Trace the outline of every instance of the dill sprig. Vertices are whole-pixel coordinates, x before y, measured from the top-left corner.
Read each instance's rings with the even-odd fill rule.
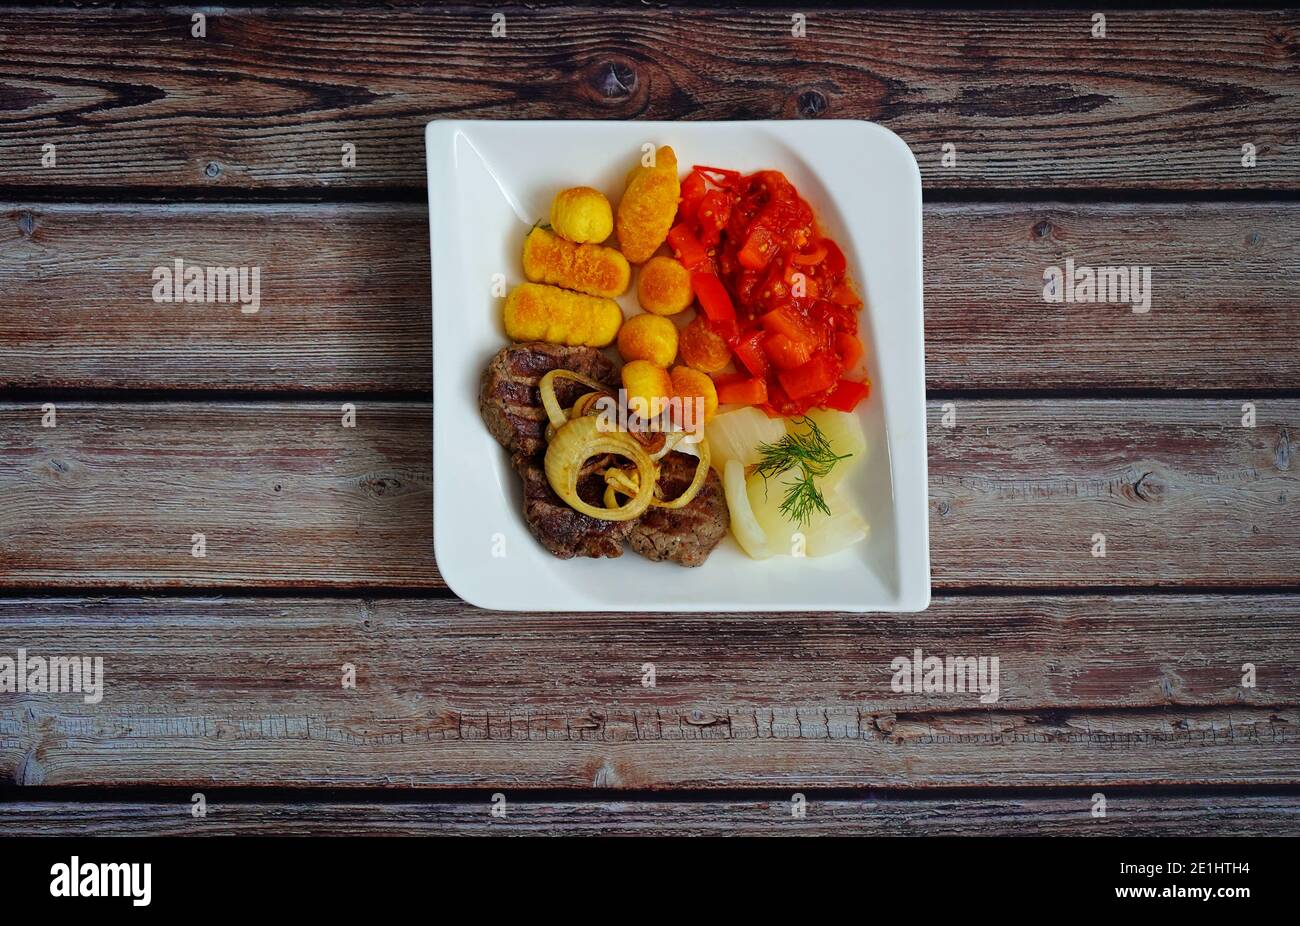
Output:
[[[781,483],[785,488],[785,496],[779,508],[786,518],[802,526],[810,522],[815,511],[819,511],[829,516],[831,512],[816,481],[826,476],[838,461],[847,458],[852,454],[837,455],[822,431],[813,419],[806,417],[797,420],[799,424],[807,426],[807,431],[787,433],[780,441],[759,444],[760,459],[756,471],[766,480],[796,469],[794,481],[787,480]]]

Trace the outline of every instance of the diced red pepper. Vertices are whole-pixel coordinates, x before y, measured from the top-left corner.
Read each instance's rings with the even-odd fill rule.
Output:
[[[694,170],[705,175],[708,180],[719,186],[725,187],[740,179],[741,175],[739,171],[734,170],[717,168],[699,165],[695,165]]]
[[[715,385],[715,389],[721,389],[726,386],[733,385],[738,383],[747,382],[751,377],[744,373],[724,373],[716,373],[711,375]]]
[[[819,352],[806,363],[796,369],[779,372],[777,377],[787,394],[793,399],[798,399],[825,391],[835,385],[841,372],[838,358],[828,352]]]
[[[835,347],[840,357],[843,371],[847,371],[852,369],[863,354],[863,346],[855,335],[844,332],[837,332],[834,337]]]
[[[777,249],[777,239],[770,230],[761,226],[752,230],[749,234],[744,245],[737,254],[737,259],[742,266],[751,270],[761,270],[766,266]]]
[[[783,334],[792,340],[803,344],[811,348],[816,345],[817,339],[814,333],[807,324],[792,307],[786,305],[773,310],[761,316],[760,322],[766,331]]]
[[[720,386],[717,390],[719,404],[760,405],[766,403],[768,391],[766,381],[760,378],[753,378],[744,381]]]
[[[763,343],[763,348],[767,356],[778,369],[785,370],[791,370],[803,365],[811,359],[812,350],[809,346],[793,339],[787,335],[779,332],[766,334]]]
[[[791,259],[796,264],[804,266],[812,266],[817,264],[827,257],[828,251],[824,243],[819,243],[810,253],[797,253],[792,255]]]
[[[839,276],[845,272],[847,264],[844,254],[837,244],[832,239],[822,238],[820,244],[826,248],[827,254],[824,260],[824,269],[833,276]]]
[[[699,239],[704,246],[709,247],[719,244],[722,229],[726,227],[731,214],[732,198],[726,191],[714,190],[707,193],[700,202],[696,214],[696,221],[699,228]]]
[[[708,190],[704,176],[697,171],[692,171],[681,183],[681,202],[679,206],[679,221],[693,221],[697,213],[698,205]]]
[[[822,402],[822,407],[848,412],[852,411],[860,401],[868,396],[870,391],[870,384],[841,380]]]
[[[703,310],[711,321],[721,321],[735,318],[735,309],[724,285],[712,272],[694,271],[691,275],[692,285],[696,296]]]
[[[689,270],[694,270],[707,265],[709,258],[706,250],[685,222],[681,222],[670,230],[667,237],[669,243],[673,248],[680,262]]]
[[[762,342],[765,336],[763,331],[757,330],[741,338],[734,348],[736,356],[754,377],[766,378],[770,368],[767,355],[763,349]]]
[[[705,322],[709,328],[721,337],[733,350],[740,338],[740,327],[735,317],[716,321],[706,318]]]

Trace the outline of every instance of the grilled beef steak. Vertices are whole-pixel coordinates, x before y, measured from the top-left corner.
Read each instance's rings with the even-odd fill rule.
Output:
[[[567,369],[606,384],[616,392],[620,382],[609,359],[593,348],[556,345],[543,342],[526,342],[514,344],[498,352],[489,363],[481,377],[480,396],[481,414],[491,434],[510,452],[540,458],[546,450],[545,434],[547,419],[537,386],[544,374],[556,369]],[[567,378],[556,381],[556,395],[562,407],[568,407],[578,397],[590,389]]]
[[[636,521],[628,536],[632,550],[654,561],[671,560],[685,566],[700,566],[729,529],[729,514],[721,481],[711,468],[703,485],[693,501],[679,509],[651,508]],[[698,464],[697,457],[673,451],[662,460],[658,485],[665,500],[675,498],[690,485]]]
[[[524,483],[524,516],[531,532],[548,551],[559,558],[620,556],[628,539],[636,552],[653,560],[671,560],[687,566],[701,565],[728,530],[729,516],[720,479],[712,470],[698,496],[682,509],[651,508],[636,521],[609,521],[590,517],[573,510],[551,489],[543,468],[547,419],[537,386],[545,372],[564,368],[585,375],[617,391],[620,382],[612,363],[596,349],[531,342],[514,344],[495,354],[481,377],[480,412],[492,436],[510,452],[512,465]],[[661,463],[659,486],[664,499],[678,496],[692,481],[698,461],[694,456],[672,451]],[[579,495],[591,504],[600,506],[606,482],[594,472],[614,459],[607,456],[589,461],[579,482]],[[590,389],[570,380],[557,380],[555,394],[564,408]]]
[[[546,447],[545,433],[547,421],[537,386],[543,375],[554,368],[575,371],[617,389],[618,380],[611,362],[595,349],[536,342],[514,344],[497,353],[482,374],[480,394],[480,412],[490,432],[511,454],[511,462],[524,484],[524,516],[531,532],[548,551],[559,558],[620,556],[631,523],[594,519],[571,508],[551,489],[542,465]],[[591,475],[579,481],[579,495],[593,504],[599,504],[605,486],[603,478]],[[590,389],[570,380],[557,380],[555,393],[563,408]],[[591,461],[586,470],[591,471],[605,461]]]

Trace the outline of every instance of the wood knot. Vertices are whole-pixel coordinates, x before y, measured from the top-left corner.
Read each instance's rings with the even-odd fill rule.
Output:
[[[617,58],[600,61],[591,70],[588,77],[588,83],[598,96],[607,101],[620,101],[631,97],[637,88],[638,78],[636,71],[632,64],[625,59]]]
[[[215,179],[221,175],[222,171],[221,165],[214,161],[209,161],[204,168],[204,175],[210,179]]]
[[[36,228],[36,220],[34,215],[29,211],[24,211],[19,214],[17,222],[18,228],[23,237],[31,238]]]
[[[1033,225],[1033,232],[1036,237],[1041,238],[1046,238],[1050,236],[1054,230],[1052,222],[1048,219],[1044,219]]]
[[[823,114],[829,108],[829,103],[826,97],[819,89],[808,89],[799,93],[796,102],[796,111],[801,118],[816,118]]]

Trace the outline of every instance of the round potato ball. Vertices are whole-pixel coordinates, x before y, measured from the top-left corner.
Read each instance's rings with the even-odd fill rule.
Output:
[[[640,305],[645,311],[661,316],[668,316],[680,313],[691,304],[693,297],[690,274],[676,259],[665,256],[657,256],[648,261],[640,270],[637,281],[637,295]]]
[[[627,319],[619,330],[617,342],[619,352],[625,361],[644,360],[662,368],[670,366],[676,357],[678,345],[678,332],[676,326],[669,319],[650,314],[639,314]]]
[[[585,186],[566,189],[559,192],[552,203],[550,215],[551,228],[559,236],[575,243],[600,243],[609,238],[613,230],[613,212],[608,199],[598,190]]]

